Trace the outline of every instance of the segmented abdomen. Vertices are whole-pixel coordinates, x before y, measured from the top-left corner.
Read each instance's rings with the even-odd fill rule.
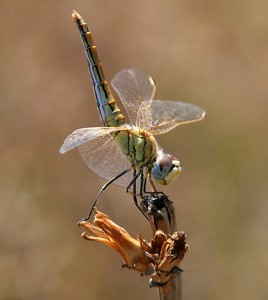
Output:
[[[84,47],[88,63],[89,70],[91,78],[93,83],[93,87],[99,112],[103,123],[106,126],[121,126],[125,123],[124,118],[114,99],[104,75],[101,63],[98,56],[96,47],[93,41],[91,33],[88,28],[87,24],[85,22],[78,13],[74,11],[73,16],[74,19],[77,24]]]

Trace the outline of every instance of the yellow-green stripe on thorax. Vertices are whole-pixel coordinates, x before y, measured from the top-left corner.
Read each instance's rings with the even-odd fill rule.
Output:
[[[117,134],[112,134],[116,142],[123,152],[127,157],[132,166],[136,165],[139,169],[146,166],[150,168],[152,167],[153,162],[156,158],[157,152],[157,145],[154,137],[148,132],[144,130],[134,129],[130,129],[126,131],[126,130],[115,133]]]

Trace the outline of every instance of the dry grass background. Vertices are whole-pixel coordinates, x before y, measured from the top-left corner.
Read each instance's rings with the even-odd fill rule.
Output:
[[[82,241],[76,222],[87,213],[91,202],[104,182],[85,167],[76,151],[64,156],[59,155],[58,150],[65,137],[75,128],[100,125],[79,36],[71,17],[72,8],[76,9],[87,21],[92,31],[108,81],[120,69],[133,66],[142,68],[154,77],[158,85],[157,99],[175,99],[196,103],[207,110],[207,119],[201,123],[180,127],[159,138],[160,145],[180,159],[184,166],[183,177],[164,190],[175,202],[180,228],[186,231],[191,248],[183,264],[184,299],[237,299],[268,299],[268,239],[267,162],[268,140],[267,136],[268,20],[267,16],[268,4],[265,0],[167,1],[160,0],[134,1],[100,1],[51,1],[0,1],[1,26],[0,137],[1,156],[0,193],[0,299],[156,299],[156,290],[149,290],[145,279],[127,270],[120,270],[121,258],[101,245]],[[149,239],[150,232],[144,219],[121,188],[112,187],[104,195],[98,207],[133,234],[141,232]]]

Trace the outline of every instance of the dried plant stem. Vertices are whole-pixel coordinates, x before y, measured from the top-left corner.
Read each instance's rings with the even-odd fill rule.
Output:
[[[149,216],[151,228],[154,236],[157,230],[162,230],[166,234],[171,236],[177,231],[177,227],[175,213],[175,209],[171,202],[166,195],[162,194],[153,194],[148,196],[144,198],[141,204],[144,212]],[[166,283],[162,284],[158,284],[150,283],[154,286],[157,286],[159,291],[159,300],[182,300],[182,290],[181,269],[177,268],[172,269],[173,274]],[[183,244],[185,241],[183,238]]]
[[[162,300],[181,300],[182,298],[182,291],[181,276],[179,273],[177,277],[172,277],[165,286],[161,287],[158,288],[159,294],[159,299]]]

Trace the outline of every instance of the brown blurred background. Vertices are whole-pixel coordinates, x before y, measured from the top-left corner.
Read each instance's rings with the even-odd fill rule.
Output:
[[[84,0],[78,1],[0,1],[1,22],[0,141],[1,153],[0,196],[0,299],[156,299],[157,290],[148,288],[147,280],[128,270],[120,270],[121,258],[104,246],[82,240],[76,222],[87,214],[90,204],[105,181],[87,169],[76,151],[62,156],[57,152],[65,137],[76,128],[100,125],[86,63],[79,36],[71,17],[72,9],[76,9],[89,24],[109,82],[119,69],[136,66],[143,69],[155,78],[158,87],[156,97],[160,99],[171,99],[192,102],[207,110],[207,118],[203,122],[178,128],[158,139],[162,146],[181,160],[184,166],[183,177],[164,190],[175,203],[179,227],[187,233],[190,249],[183,263],[183,292],[185,300],[200,299],[268,299],[268,240],[267,161],[268,141],[267,137],[268,85],[268,2],[263,0],[211,1],[177,1],[173,0],[121,1]],[[149,226],[121,187],[111,187],[103,196],[98,207],[134,235],[141,231],[148,240],[150,235]]]

